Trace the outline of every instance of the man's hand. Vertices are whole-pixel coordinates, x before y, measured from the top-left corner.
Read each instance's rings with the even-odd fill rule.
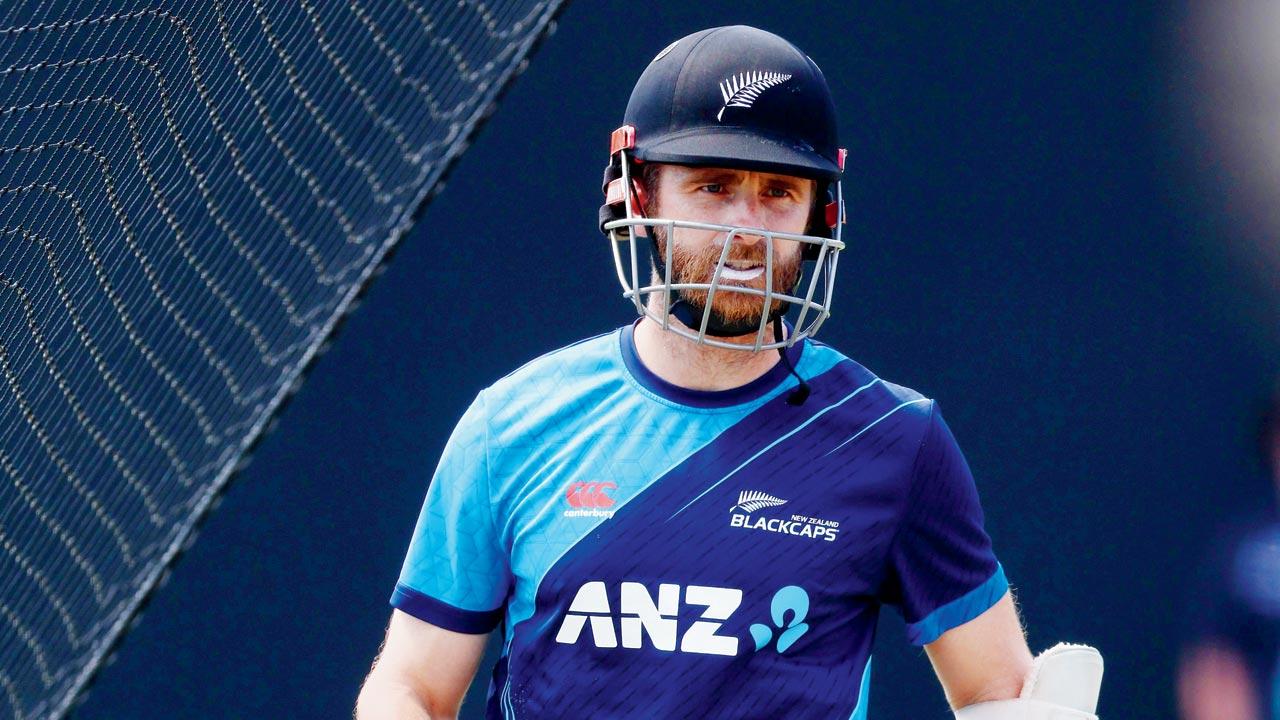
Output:
[[[1095,648],[1085,645],[1060,643],[1034,658],[1031,673],[1017,699],[999,700],[978,703],[961,708],[955,712],[956,720],[1099,720],[1096,712],[1104,666],[1102,656]]]
[[[362,688],[357,702],[356,717],[360,720],[451,720],[455,718],[486,646],[487,635],[457,633],[434,626],[394,609],[383,648]]]

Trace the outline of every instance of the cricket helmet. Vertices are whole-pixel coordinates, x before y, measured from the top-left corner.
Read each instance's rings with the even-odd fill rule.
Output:
[[[846,152],[838,145],[835,105],[821,70],[804,52],[777,35],[744,25],[707,29],[677,40],[659,53],[641,75],[630,96],[622,126],[613,132],[604,182],[605,202],[600,211],[601,229],[609,238],[622,291],[641,315],[653,315],[644,302],[651,293],[664,293],[669,315],[653,318],[667,329],[708,345],[751,350],[784,347],[815,333],[828,316],[845,212],[840,184]],[[638,207],[633,182],[645,162],[753,170],[806,178],[816,181],[815,201],[804,234],[703,223],[683,218],[645,218]],[[765,239],[767,263],[771,263],[775,241],[802,243],[802,256],[813,268],[791,288],[774,288],[770,269],[764,290],[724,282],[722,275],[733,241],[744,234]],[[672,278],[672,253],[678,230],[724,232],[723,252],[710,278]],[[760,298],[762,311],[759,322],[732,324],[719,318],[712,308],[715,293],[746,293]],[[633,228],[644,227],[659,281],[642,285],[641,271],[649,275],[648,263],[640,263]],[[791,335],[784,340],[779,331],[767,342],[768,323],[778,321],[792,305],[799,309]],[[756,343],[745,345],[714,339],[742,336],[755,331]],[[682,290],[707,299],[701,304]],[[673,314],[681,323],[668,322]]]

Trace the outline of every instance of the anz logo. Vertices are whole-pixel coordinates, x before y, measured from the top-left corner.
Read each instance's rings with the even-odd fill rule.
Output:
[[[724,623],[741,605],[743,593],[740,589],[690,585],[660,584],[656,600],[642,583],[622,582],[620,589],[620,602],[616,616],[611,607],[606,584],[602,581],[590,581],[579,588],[559,627],[555,640],[562,644],[577,644],[586,633],[596,648],[640,648],[645,646],[644,637],[656,650],[729,656],[738,655],[739,637],[718,633]],[[782,632],[775,645],[777,652],[783,653],[810,628],[804,621],[809,605],[808,594],[799,586],[786,586],[776,593],[771,604],[771,614],[775,624]],[[750,627],[756,652],[770,646],[773,632],[768,626],[757,623]],[[678,625],[682,595],[684,604],[703,608],[698,620],[682,629]]]

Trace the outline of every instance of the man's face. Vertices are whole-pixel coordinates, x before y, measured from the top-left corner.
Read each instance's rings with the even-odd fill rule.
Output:
[[[648,216],[799,234],[806,230],[814,199],[815,183],[808,179],[755,171],[663,165],[659,174],[656,191],[646,204]],[[765,260],[768,244],[763,236],[750,234],[734,234],[713,304],[713,313],[728,326],[752,326],[758,324],[763,311],[763,297],[730,291],[734,287],[765,288]],[[672,268],[673,282],[710,283],[729,233],[676,228]],[[800,279],[802,242],[773,239],[773,292],[789,293]],[[698,310],[705,308],[706,292],[701,290],[680,290],[681,296]],[[666,253],[666,233],[658,227],[658,251]],[[776,300],[771,310],[781,305]]]

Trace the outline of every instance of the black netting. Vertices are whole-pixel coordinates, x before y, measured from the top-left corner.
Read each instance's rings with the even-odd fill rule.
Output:
[[[0,704],[18,717],[60,716],[105,656],[345,311],[405,231],[559,9],[562,0],[348,0],[149,2],[23,0],[0,9],[0,579]]]

